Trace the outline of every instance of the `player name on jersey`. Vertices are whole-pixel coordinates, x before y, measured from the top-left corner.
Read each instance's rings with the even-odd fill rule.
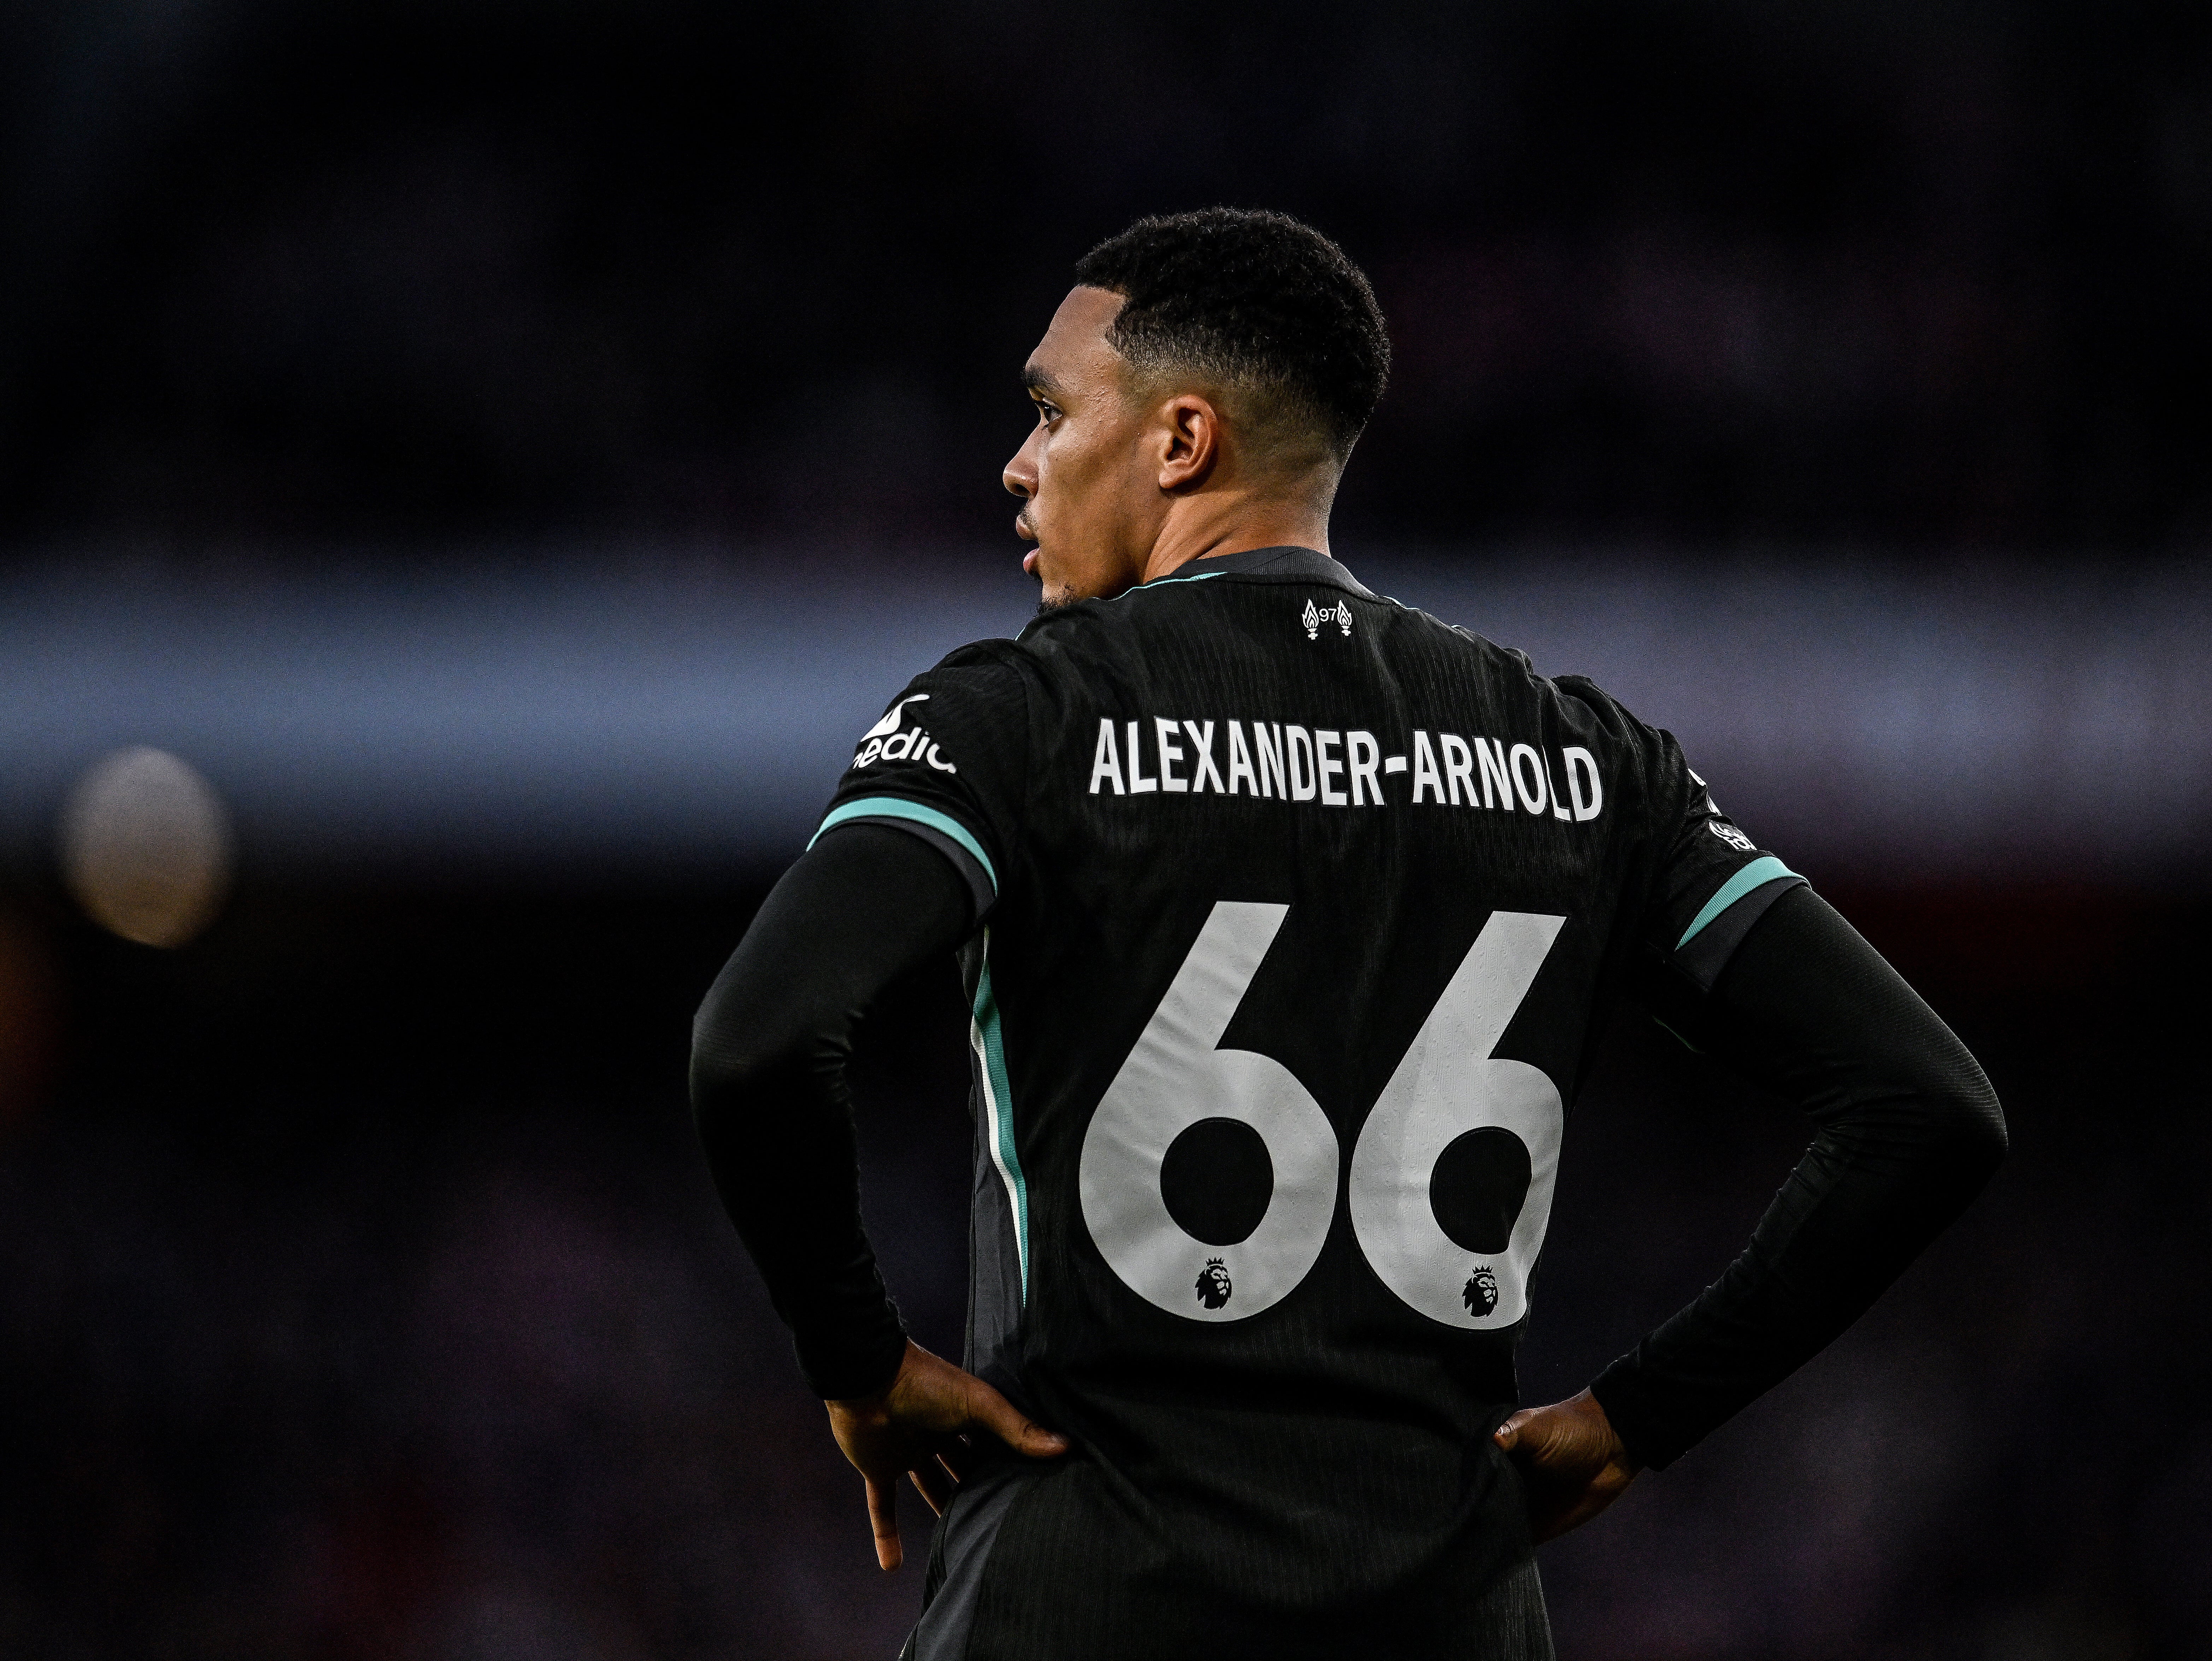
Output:
[[[1395,800],[1550,814],[1561,820],[1588,821],[1600,817],[1605,800],[1599,765],[1589,749],[1573,745],[1548,752],[1530,743],[1415,729],[1409,746],[1389,753],[1370,731],[1311,728],[1296,723],[1165,718],[1120,721],[1102,716],[1089,777],[1089,794],[1248,794],[1255,797],[1334,807],[1381,806]]]

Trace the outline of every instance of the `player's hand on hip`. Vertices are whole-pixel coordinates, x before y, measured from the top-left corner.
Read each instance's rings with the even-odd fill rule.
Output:
[[[1514,1459],[1524,1478],[1533,1536],[1539,1542],[1553,1538],[1595,1518],[1625,1491],[1639,1469],[1613,1429],[1601,1405],[1587,1389],[1568,1401],[1514,1413],[1493,1434],[1493,1441]]]
[[[902,1553],[894,1506],[897,1479],[905,1473],[935,1512],[942,1515],[964,1465],[964,1456],[976,1435],[993,1435],[1018,1454],[1032,1458],[1050,1458],[1068,1451],[1067,1439],[1035,1424],[988,1384],[909,1341],[899,1371],[889,1386],[875,1396],[826,1402],[833,1433],[845,1455],[863,1475],[879,1565],[886,1571],[901,1567]]]

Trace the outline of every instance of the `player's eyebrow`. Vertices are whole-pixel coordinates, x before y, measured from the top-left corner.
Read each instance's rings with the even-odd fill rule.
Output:
[[[1024,388],[1033,395],[1041,395],[1055,401],[1061,399],[1062,392],[1058,384],[1042,366],[1031,361],[1021,372]]]

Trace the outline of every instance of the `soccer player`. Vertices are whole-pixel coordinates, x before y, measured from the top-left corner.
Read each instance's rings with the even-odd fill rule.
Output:
[[[1219,210],[1142,221],[1090,252],[1024,373],[1037,423],[1005,472],[1043,606],[1018,639],[967,646],[907,685],[860,741],[814,841],[771,893],[698,1013],[691,1078],[699,1129],[720,1189],[865,1488],[881,1563],[901,1562],[892,1489],[903,1472],[939,1513],[920,1621],[906,1648],[917,1661],[1261,1657],[1532,1658],[1552,1653],[1532,1546],[1596,1515],[1645,1467],[1662,1467],[1839,1334],[1980,1188],[2005,1146],[2000,1110],[1979,1068],[1947,1027],[1833,910],[1722,812],[1676,745],[1579,677],[1544,678],[1523,655],[1371,593],[1328,553],[1328,511],[1341,471],[1384,386],[1389,347],[1368,282],[1333,242],[1285,216]],[[1741,1255],[1706,1291],[1569,1402],[1519,1409],[1513,1360],[1549,1214],[1564,1118],[1608,1011],[1625,995],[1721,1062],[1803,1106],[1818,1134]],[[843,1065],[855,1026],[882,989],[913,967],[957,952],[973,1013],[971,1287],[966,1354],[957,1368],[908,1341],[863,1232]]]

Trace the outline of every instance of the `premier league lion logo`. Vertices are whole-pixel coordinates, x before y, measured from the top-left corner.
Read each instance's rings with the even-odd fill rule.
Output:
[[[1470,1313],[1478,1317],[1487,1316],[1498,1306],[1499,1296],[1496,1278],[1491,1266],[1485,1264],[1477,1266],[1463,1288],[1463,1299]]]
[[[1206,1308],[1215,1310],[1224,1307],[1231,1299],[1232,1290],[1231,1278],[1221,1258],[1208,1259],[1197,1281],[1195,1288],[1199,1299]]]

